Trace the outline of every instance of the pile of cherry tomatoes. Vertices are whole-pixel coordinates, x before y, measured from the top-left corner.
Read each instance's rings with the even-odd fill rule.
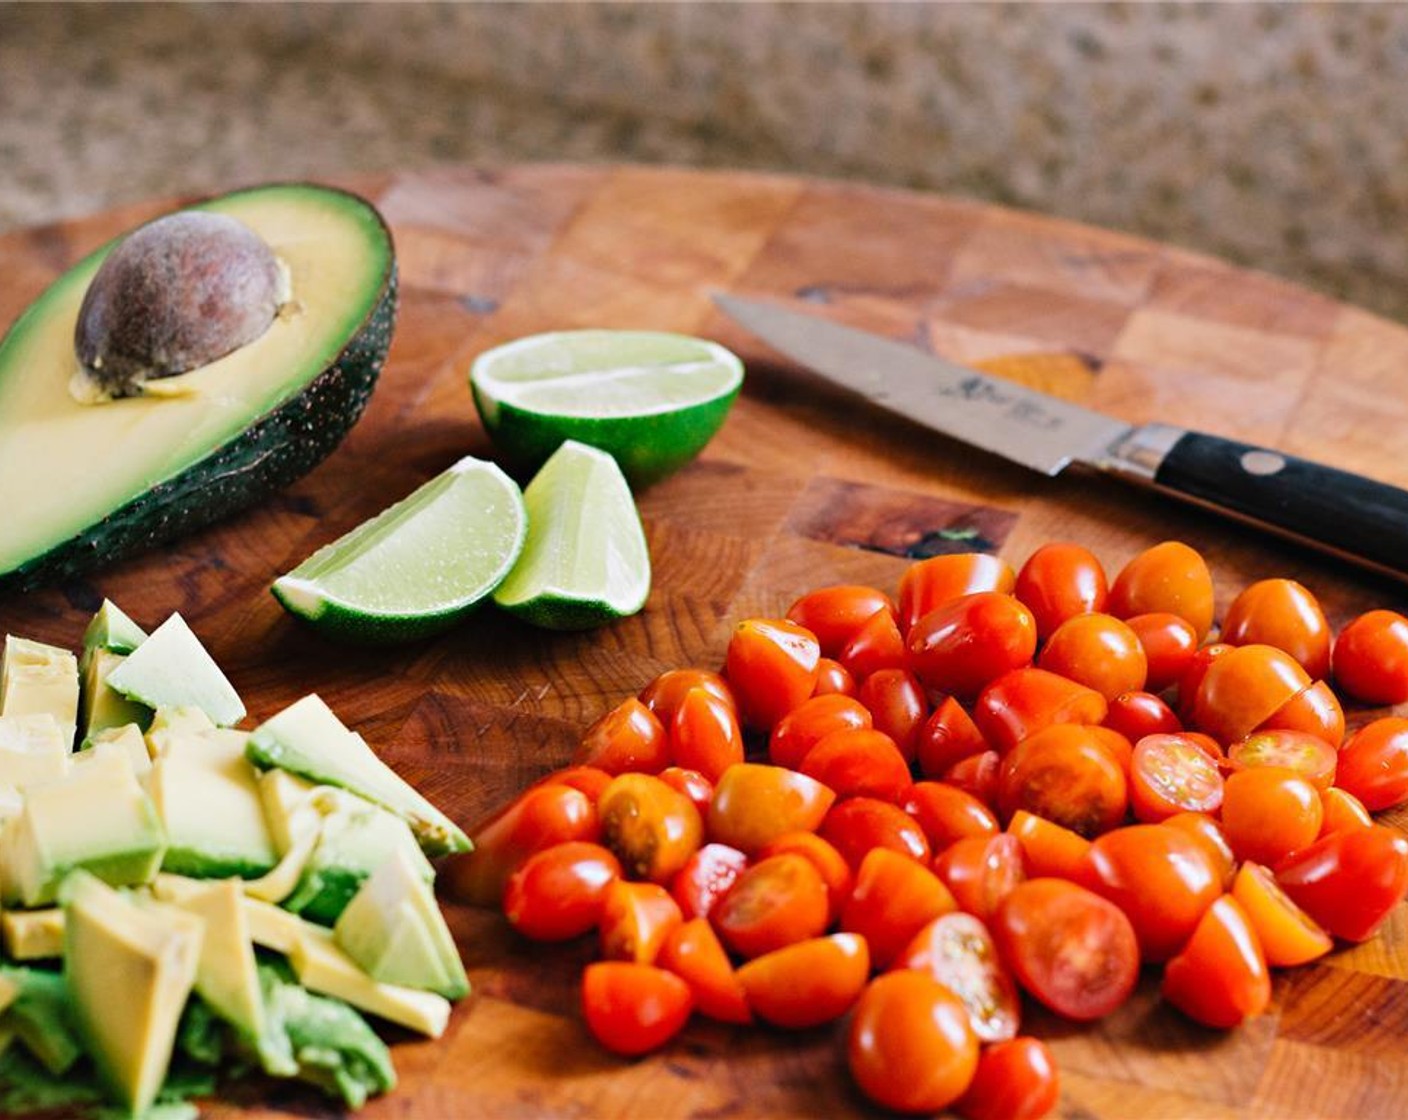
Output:
[[[1143,965],[1161,967],[1163,998],[1199,1023],[1226,1029],[1262,1012],[1271,997],[1270,968],[1299,965],[1374,933],[1408,890],[1408,838],[1369,815],[1408,800],[1408,719],[1376,718],[1349,735],[1336,689],[1370,706],[1408,701],[1408,618],[1382,609],[1359,616],[1334,637],[1315,596],[1290,579],[1251,584],[1233,602],[1213,643],[1214,585],[1202,556],[1181,542],[1164,542],[1134,557],[1109,585],[1099,560],[1077,544],[1048,544],[1016,571],[990,554],[945,555],[917,562],[904,573],[897,601],[875,588],[835,585],[804,594],[782,618],[738,622],[721,673],[693,667],[664,672],[588,729],[571,767],[547,776],[477,830],[475,850],[448,867],[449,888],[469,903],[501,908],[518,932],[541,941],[598,936],[602,959],[586,967],[581,992],[586,1026],[607,1049],[633,1056],[664,1046],[694,1013],[733,1023],[804,1029],[845,1017],[848,1067],[861,1089],[882,1107],[918,1113],[952,1106],[975,1120],[1037,1118],[1057,1102],[1057,1070],[1043,1042],[1020,1034],[1020,990],[1070,1020],[1107,1016],[1131,994]]]

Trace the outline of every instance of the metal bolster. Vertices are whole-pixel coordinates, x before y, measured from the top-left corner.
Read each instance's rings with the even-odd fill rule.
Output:
[[[1186,429],[1158,423],[1150,423],[1134,429],[1113,444],[1098,463],[1102,469],[1134,481],[1153,485],[1160,466],[1177,443],[1188,433]]]

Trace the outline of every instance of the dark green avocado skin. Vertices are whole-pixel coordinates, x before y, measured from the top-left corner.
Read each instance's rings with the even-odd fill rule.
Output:
[[[373,391],[392,339],[397,306],[397,272],[393,259],[382,296],[338,357],[297,395],[176,476],[158,484],[87,529],[45,553],[0,576],[0,594],[52,584],[152,548],[206,526],[252,504],[306,474],[335,449],[361,415]]]

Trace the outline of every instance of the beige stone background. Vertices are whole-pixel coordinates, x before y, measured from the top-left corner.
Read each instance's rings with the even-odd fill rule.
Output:
[[[78,5],[0,3],[0,229],[75,215],[119,201],[278,177],[513,160],[640,161],[774,169],[862,179],[972,196],[1162,238],[1264,269],[1408,320],[1408,4],[796,4],[762,3]]]

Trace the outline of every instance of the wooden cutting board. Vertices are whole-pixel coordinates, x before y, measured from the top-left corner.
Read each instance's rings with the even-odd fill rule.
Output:
[[[1405,608],[1402,589],[1110,480],[1038,477],[865,407],[785,363],[711,309],[714,290],[773,297],[1012,375],[1135,422],[1158,419],[1279,447],[1408,486],[1408,430],[1402,380],[1408,367],[1408,330],[1288,284],[1161,244],[959,200],[787,177],[605,167],[545,166],[440,171],[349,181],[381,207],[396,236],[404,296],[391,357],[368,411],[341,449],[308,477],[257,509],[156,553],[30,597],[0,597],[2,628],[71,647],[105,594],[149,626],[181,610],[232,677],[257,721],[315,689],[408,777],[468,826],[569,755],[582,728],[665,667],[719,664],[733,620],[781,612],[805,588],[854,580],[893,590],[909,556],[972,548],[995,549],[1015,565],[1049,539],[1083,541],[1114,571],[1139,549],[1173,536],[1201,548],[1214,570],[1220,611],[1250,579],[1291,575],[1316,590],[1336,626],[1374,604]],[[386,651],[338,648],[299,628],[266,592],[273,577],[465,454],[492,455],[465,386],[468,362],[481,349],[534,331],[588,326],[657,328],[702,334],[737,349],[749,368],[743,394],[725,427],[696,464],[639,495],[656,570],[644,613],[592,634],[548,635],[486,612],[437,642]],[[867,1111],[844,1072],[833,1029],[791,1034],[696,1023],[664,1053],[635,1063],[612,1058],[590,1042],[576,1010],[576,981],[590,946],[540,949],[513,938],[496,915],[449,910],[476,990],[438,1043],[397,1037],[398,1092],[367,1107],[365,1116],[835,1116]],[[1075,1028],[1032,1010],[1027,1024],[1051,1042],[1062,1068],[1062,1116],[1397,1116],[1408,1110],[1408,915],[1401,909],[1378,940],[1277,978],[1272,1012],[1231,1034],[1201,1030],[1158,1003],[1155,978],[1118,1014],[1094,1028]],[[172,204],[150,204],[0,238],[0,321],[7,322],[60,271],[98,243]],[[334,1115],[314,1092],[250,1081],[209,1115]]]

